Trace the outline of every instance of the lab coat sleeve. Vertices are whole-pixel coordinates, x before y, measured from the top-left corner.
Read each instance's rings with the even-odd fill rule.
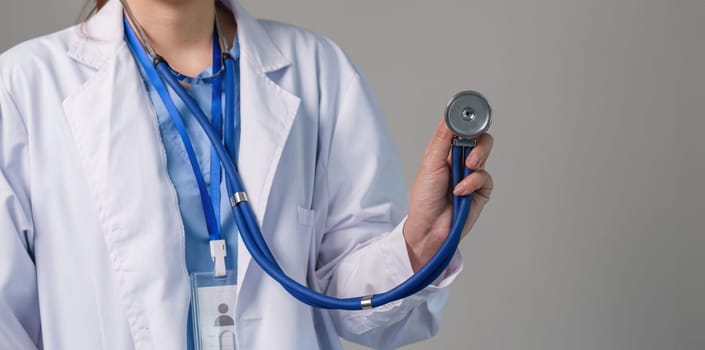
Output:
[[[407,204],[406,191],[400,162],[388,128],[364,78],[357,73],[346,88],[341,92],[337,114],[326,142],[329,148],[324,167],[321,171],[324,197],[326,213],[316,275],[327,294],[342,297],[353,297],[385,292],[413,275],[402,231],[406,215]],[[391,349],[436,335],[448,297],[448,286],[463,267],[457,252],[449,267],[431,286],[408,298],[373,309],[358,311],[329,311],[339,335],[350,341],[378,349]],[[411,116],[410,121],[421,116]]]
[[[27,144],[26,129],[14,102],[0,80],[0,347],[4,349],[37,349],[40,345],[40,325],[35,268],[32,255],[33,229],[29,202]]]

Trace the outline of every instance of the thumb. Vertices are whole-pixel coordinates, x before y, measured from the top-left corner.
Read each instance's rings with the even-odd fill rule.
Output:
[[[443,167],[447,167],[447,160],[451,145],[451,141],[454,135],[447,127],[443,117],[438,124],[435,132],[426,148],[423,162],[425,166],[431,169],[435,169]]]

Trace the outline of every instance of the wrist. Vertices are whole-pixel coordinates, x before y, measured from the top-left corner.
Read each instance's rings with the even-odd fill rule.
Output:
[[[418,239],[424,236],[418,228],[415,228],[408,218],[401,229],[405,240],[407,252],[413,273],[415,273],[424,266],[431,257],[426,257],[425,250],[423,247],[423,239]]]

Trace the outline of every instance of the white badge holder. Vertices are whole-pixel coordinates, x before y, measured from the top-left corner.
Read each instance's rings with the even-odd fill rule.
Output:
[[[191,304],[195,350],[236,350],[235,310],[237,299],[237,275],[235,271],[229,271],[224,268],[224,260],[225,254],[224,241],[211,241],[211,251],[215,266],[214,272],[192,273],[191,278],[192,293]]]

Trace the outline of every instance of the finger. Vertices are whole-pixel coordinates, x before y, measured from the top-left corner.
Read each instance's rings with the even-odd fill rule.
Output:
[[[490,154],[493,147],[494,140],[491,134],[485,133],[478,137],[477,141],[477,145],[475,146],[466,160],[466,166],[471,169],[481,169],[484,164],[488,158]]]
[[[477,170],[468,176],[464,178],[461,182],[456,185],[453,191],[453,195],[462,196],[468,195],[476,191],[483,189],[492,189],[493,184],[492,179],[488,172],[484,170]]]
[[[433,136],[427,146],[424,158],[424,165],[432,169],[443,167],[447,167],[447,162],[450,150],[453,133],[447,128],[443,119],[441,119]]]

